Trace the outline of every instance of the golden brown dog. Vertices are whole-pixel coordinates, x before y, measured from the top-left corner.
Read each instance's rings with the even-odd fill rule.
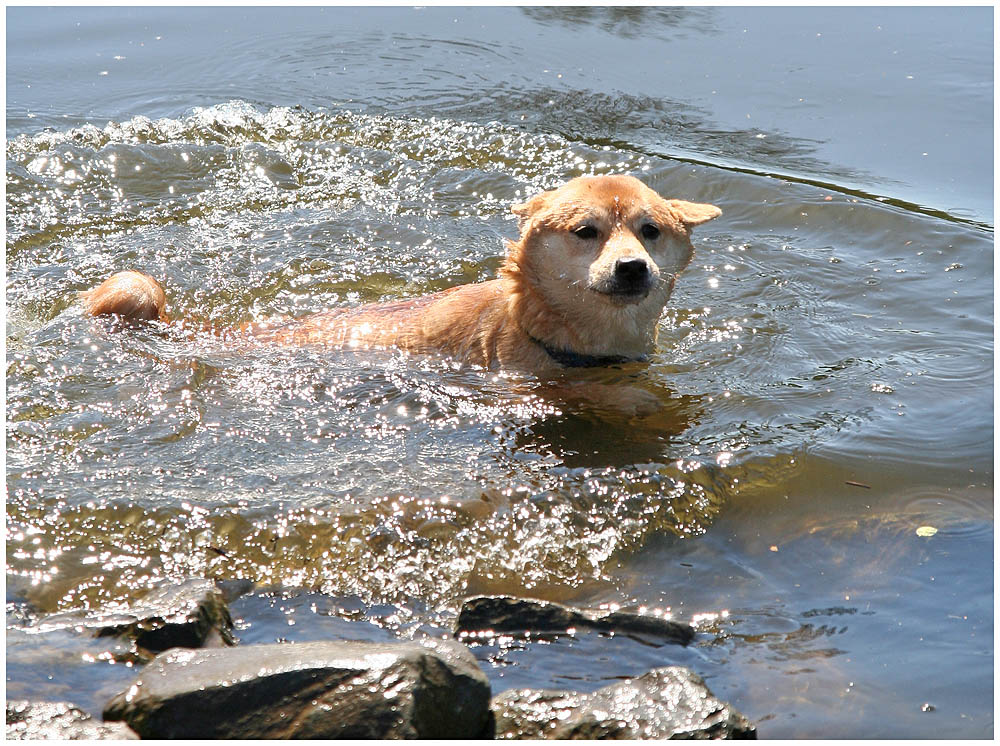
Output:
[[[372,349],[392,346],[419,353],[437,352],[477,366],[538,372],[565,367],[589,366],[638,359],[653,349],[658,321],[679,274],[692,257],[691,229],[722,214],[716,206],[664,199],[632,176],[597,176],[576,178],[558,189],[544,192],[513,208],[520,222],[520,240],[508,244],[508,255],[497,280],[457,287],[415,299],[321,312],[302,318],[247,325],[246,330],[259,341],[285,345],[318,345]],[[137,271],[120,272],[98,287],[81,294],[85,310],[92,315],[115,314],[128,318],[166,320],[164,292],[153,278]]]

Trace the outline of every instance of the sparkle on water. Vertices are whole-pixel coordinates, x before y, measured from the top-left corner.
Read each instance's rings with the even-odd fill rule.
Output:
[[[19,615],[123,605],[163,578],[249,579],[265,587],[306,589],[368,605],[395,604],[401,625],[446,620],[469,593],[511,593],[554,600],[612,597],[696,624],[727,657],[765,647],[778,661],[827,660],[841,654],[806,622],[786,630],[783,612],[734,611],[724,589],[739,594],[741,578],[755,576],[710,532],[715,522],[769,510],[790,524],[781,536],[757,536],[764,555],[814,570],[832,538],[887,544],[884,554],[857,563],[856,577],[883,576],[904,536],[930,543],[981,524],[983,509],[971,499],[919,495],[892,509],[857,495],[879,479],[883,496],[918,448],[929,479],[954,467],[955,451],[982,462],[982,429],[948,401],[990,387],[992,369],[982,353],[990,335],[966,315],[989,294],[938,227],[909,242],[922,218],[885,204],[786,181],[737,173],[506,125],[251,105],[237,100],[174,119],[144,119],[17,136],[8,142],[7,203],[7,580],[29,604]],[[726,221],[696,231],[696,253],[659,325],[659,348],[647,364],[568,372],[569,377],[644,389],[663,405],[654,415],[634,416],[560,400],[546,379],[460,368],[449,361],[398,354],[249,348],[215,336],[156,324],[124,329],[79,315],[74,295],[126,266],[145,270],[165,284],[171,315],[222,328],[261,318],[416,295],[496,276],[505,240],[517,232],[509,206],[580,173],[636,173],[663,195],[722,205]],[[877,448],[879,467],[804,514],[789,485],[844,485],[845,463],[861,464]],[[501,636],[486,658],[500,670],[525,651],[528,641]],[[676,539],[671,568],[642,566],[649,546]],[[644,594],[644,576],[689,571],[676,588]],[[971,330],[942,347],[924,331],[957,326]],[[716,552],[698,566],[685,562],[685,552]],[[989,239],[965,232],[965,251]],[[303,630],[302,616],[288,615],[284,628]],[[891,252],[851,251],[893,241]],[[949,433],[950,451],[935,448],[939,432]],[[824,506],[853,505],[851,518]],[[908,438],[898,438],[900,417],[906,417]],[[754,227],[764,204],[767,228]],[[625,660],[645,660],[631,647]],[[573,638],[588,651],[587,633]]]

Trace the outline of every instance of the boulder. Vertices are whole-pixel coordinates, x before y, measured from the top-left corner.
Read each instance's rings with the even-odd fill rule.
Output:
[[[588,628],[603,631],[649,635],[661,638],[668,642],[686,645],[694,639],[694,629],[689,625],[655,616],[622,611],[602,612],[583,612],[551,602],[505,596],[481,596],[465,600],[455,625],[455,635],[461,638],[475,633],[524,632],[564,633],[572,628]]]
[[[462,645],[444,639],[414,643],[317,642],[296,644],[250,645],[231,648],[168,651],[156,657],[129,689],[111,700],[104,710],[104,720],[124,720],[143,738],[261,739],[310,738],[476,738],[492,733],[489,683],[470,652]]]
[[[93,720],[91,716],[73,705],[65,702],[43,702],[13,701],[6,704],[6,740],[131,740],[138,739],[138,735],[122,723],[112,723],[106,724]]]
[[[195,648],[210,645],[233,645],[232,629],[233,624],[222,594],[211,580],[191,577],[181,583],[162,583],[126,609],[110,611],[99,610],[84,614],[69,612],[47,616],[38,621],[36,627],[41,631],[72,627],[90,630],[96,637],[119,636],[133,639],[140,648],[156,653],[175,647]]]
[[[495,698],[492,704],[496,725],[496,737],[507,739],[710,739],[725,738],[757,738],[754,725],[729,705],[716,699],[699,676],[682,667],[666,667],[653,670],[639,677],[608,686],[589,694],[573,692],[525,689],[508,691]]]

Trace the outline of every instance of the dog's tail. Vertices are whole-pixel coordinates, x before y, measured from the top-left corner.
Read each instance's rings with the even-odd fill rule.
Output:
[[[85,312],[91,315],[116,315],[124,319],[170,321],[165,312],[166,299],[163,289],[150,275],[134,270],[128,270],[117,273],[95,288],[88,291],[81,292],[79,296]]]

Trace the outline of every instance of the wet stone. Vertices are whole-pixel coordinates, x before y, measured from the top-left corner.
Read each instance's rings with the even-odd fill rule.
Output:
[[[525,689],[508,691],[494,698],[492,705],[496,724],[496,737],[504,739],[683,739],[756,738],[755,726],[731,706],[715,698],[698,675],[682,667],[666,667],[653,670],[639,677],[605,687],[589,694],[575,692]]]
[[[40,633],[33,627],[8,626],[6,630],[6,693],[8,701],[70,701],[86,712],[99,712],[107,698],[117,692],[135,677],[135,665],[151,659],[152,655],[137,650],[134,641],[117,638],[96,638],[89,632],[70,627]]]
[[[215,582],[215,585],[222,594],[225,603],[230,604],[242,597],[252,593],[256,588],[257,584],[250,580],[246,579],[223,579]]]
[[[109,702],[104,711],[104,720],[124,720],[143,738],[347,738],[370,739],[409,738],[479,738],[492,732],[489,682],[466,647],[448,640],[430,640],[419,643],[315,642],[311,643],[243,646],[236,648],[167,651],[146,666],[132,686]]]
[[[6,705],[6,740],[138,740],[138,735],[123,723],[101,723],[72,704],[64,702],[47,702],[9,701]]]
[[[139,647],[155,653],[175,647],[193,648],[207,646],[233,645],[232,620],[222,594],[211,580],[192,578],[179,583],[163,583],[124,610],[104,611],[100,610],[83,614],[71,612],[46,616],[36,626],[43,631],[68,627],[76,627],[91,630],[96,637],[119,636],[133,639]]]
[[[583,612],[556,603],[504,596],[482,596],[465,600],[455,625],[455,636],[464,637],[477,632],[507,633],[536,632],[562,633],[575,628],[586,628],[604,631],[655,636],[682,645],[688,645],[695,637],[694,629],[689,625],[658,617],[622,611],[601,612]]]

